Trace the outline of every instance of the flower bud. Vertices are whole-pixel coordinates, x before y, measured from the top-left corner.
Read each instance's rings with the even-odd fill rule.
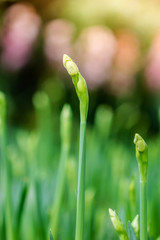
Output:
[[[129,240],[128,236],[123,224],[116,213],[116,211],[114,211],[111,209],[109,209],[109,214],[113,225],[115,229],[119,235],[120,239],[123,240]]]
[[[67,71],[70,76],[73,76],[79,74],[79,70],[77,66],[73,61],[68,55],[64,54],[63,57],[63,64]]]
[[[136,157],[138,162],[140,173],[140,177],[141,181],[144,181],[145,182],[147,178],[147,174],[148,160],[148,149],[147,145],[143,139],[139,134],[135,134],[134,143],[136,146]]]
[[[88,104],[89,102],[88,91],[85,79],[82,76],[79,72],[79,70],[77,66],[70,57],[65,54],[63,56],[63,64],[66,69],[71,77],[76,90],[76,92],[80,102],[80,112],[81,122],[86,122],[88,111]]]

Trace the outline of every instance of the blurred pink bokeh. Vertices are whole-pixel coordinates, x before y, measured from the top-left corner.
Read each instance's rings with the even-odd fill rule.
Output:
[[[72,43],[75,32],[75,26],[70,21],[62,19],[55,19],[57,20],[53,20],[46,25],[44,31],[44,42],[45,40],[44,50],[46,58],[50,66],[53,67],[57,70],[65,71],[64,70],[62,63],[63,55],[64,53],[69,55],[70,56],[74,55],[73,54],[73,45]]]
[[[1,57],[0,55],[1,62],[5,68],[7,68],[11,70],[18,70],[22,68],[29,60],[32,54],[33,47],[38,35],[41,23],[40,17],[39,16],[36,12],[32,5],[20,3],[16,4],[15,4],[8,9],[5,15],[4,21],[4,25],[2,35],[2,40],[1,44],[2,50]]]
[[[148,53],[147,59],[147,63],[145,69],[145,76],[147,87],[153,92],[159,92],[160,90],[160,33],[158,33],[153,40],[153,42]]]
[[[89,89],[94,89],[102,86],[109,79],[110,75],[110,71],[113,60],[116,50],[116,40],[112,32],[108,28],[101,26],[95,26],[83,30],[76,42],[75,46],[76,58],[81,72],[86,79]]]
[[[129,32],[126,30],[121,30],[116,34],[117,38],[117,49],[112,69],[112,75],[109,84],[109,88],[112,94],[120,96],[123,95],[127,94],[133,91],[135,86],[135,75],[138,69],[139,64],[140,52],[140,44],[137,38],[133,33]]]

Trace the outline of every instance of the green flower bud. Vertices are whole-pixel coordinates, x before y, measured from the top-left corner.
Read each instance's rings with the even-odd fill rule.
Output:
[[[71,77],[76,90],[76,92],[80,102],[80,110],[81,122],[85,122],[87,118],[88,110],[89,99],[88,95],[88,91],[87,86],[85,80],[80,73],[78,68],[77,66],[70,57],[65,54],[64,53],[63,60],[63,64],[66,69]]]
[[[139,223],[139,215],[136,215],[131,224],[135,233],[137,240],[139,239],[139,234],[140,230]]]
[[[69,75],[72,76],[79,74],[79,70],[77,66],[73,61],[68,55],[64,54],[63,57],[63,64],[66,69],[67,70]]]
[[[109,209],[109,212],[110,218],[115,229],[119,235],[120,239],[123,240],[129,240],[127,233],[123,224],[116,213],[116,211],[114,211],[111,209]]]
[[[136,157],[138,162],[140,173],[140,179],[142,182],[146,182],[147,176],[148,160],[148,149],[147,145],[143,139],[139,134],[135,134],[134,143],[136,146]]]

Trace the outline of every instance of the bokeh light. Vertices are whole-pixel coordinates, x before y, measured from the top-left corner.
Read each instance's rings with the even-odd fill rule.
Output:
[[[22,68],[30,59],[33,50],[34,44],[38,35],[41,22],[40,18],[33,7],[31,5],[19,3],[20,4],[16,4],[9,8],[5,14],[4,19],[4,23],[2,35],[2,44],[1,42],[2,47],[1,60],[2,65],[10,70],[18,70]]]
[[[113,60],[116,50],[116,40],[113,34],[110,30],[105,27],[101,26],[94,26],[96,27],[91,27],[87,29],[84,29],[77,40],[75,47],[77,62],[79,63],[82,73],[87,80],[86,80],[89,88],[92,89],[98,88],[104,84],[104,82],[109,80],[111,68]]]

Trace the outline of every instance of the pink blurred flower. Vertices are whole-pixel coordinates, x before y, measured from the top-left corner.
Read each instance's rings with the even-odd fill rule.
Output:
[[[160,90],[160,33],[158,33],[155,37],[153,41],[152,45],[149,51],[147,58],[147,64],[145,70],[146,83],[148,88],[152,91],[155,92],[159,92]]]
[[[33,7],[31,5],[27,4],[17,3],[10,7],[8,11],[6,13],[4,21],[4,29],[2,35],[2,44],[1,42],[2,48],[1,61],[4,66],[12,70],[18,70],[24,66],[28,61],[31,55],[33,47],[39,31],[41,21],[40,18]]]
[[[140,49],[139,42],[136,36],[133,34],[125,30],[122,30],[117,33],[117,50],[114,61],[112,71],[112,75],[109,84],[109,88],[111,92],[115,95],[123,95],[127,94],[133,90],[135,85],[135,73],[137,72],[140,53]]]
[[[64,71],[64,69],[62,63],[63,55],[64,53],[70,55],[68,56],[72,56],[73,50],[72,42],[75,31],[75,27],[74,26],[70,21],[62,19],[58,19],[50,22],[46,25],[44,33],[45,41],[45,55],[51,67],[52,65],[56,69]]]
[[[107,28],[102,26],[93,26],[95,27],[91,27],[84,30],[83,31],[79,37],[75,46],[76,55],[79,68],[82,74],[85,78],[87,82],[87,84],[90,89],[94,89],[103,85],[105,81],[107,81],[110,75],[110,70],[115,53],[116,49],[116,40],[114,36],[111,31]]]

